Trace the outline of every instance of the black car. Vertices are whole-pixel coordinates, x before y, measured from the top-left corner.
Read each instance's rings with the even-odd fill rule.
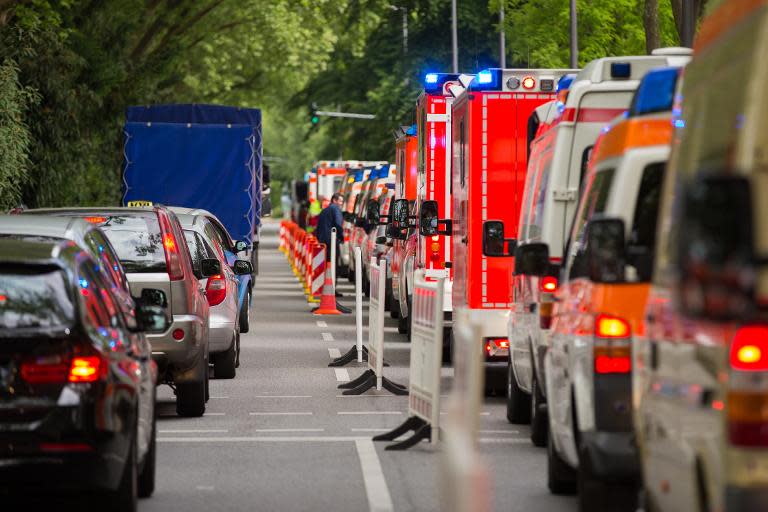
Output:
[[[161,308],[150,303],[164,301],[162,291],[145,289],[143,299],[138,299],[134,317],[120,309],[95,260],[72,242],[44,243],[14,240],[0,240],[0,492],[24,495],[52,489],[63,491],[101,491],[111,510],[136,510],[138,496],[149,496],[154,489],[155,457],[155,385],[157,370],[151,359],[151,349],[142,332],[166,329],[169,322]]]

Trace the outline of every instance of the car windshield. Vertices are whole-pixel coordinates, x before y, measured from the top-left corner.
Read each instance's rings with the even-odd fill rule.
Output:
[[[99,225],[111,243],[126,273],[166,272],[166,267],[165,253],[162,245],[162,236],[156,215],[152,212],[142,215],[104,215],[104,220]]]
[[[64,272],[50,267],[39,268],[31,267],[0,267],[0,329],[11,329],[66,327],[73,325],[75,316],[75,308],[69,293]]]

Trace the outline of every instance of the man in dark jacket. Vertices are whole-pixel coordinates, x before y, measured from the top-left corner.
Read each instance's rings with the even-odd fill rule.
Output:
[[[326,245],[326,262],[330,262],[331,256],[331,247],[332,229],[336,228],[336,252],[337,262],[339,257],[341,241],[343,240],[343,219],[341,209],[343,202],[343,198],[342,194],[334,193],[329,204],[317,217],[317,226],[314,233],[319,242]],[[337,308],[344,313],[349,313],[352,311],[338,303]],[[337,291],[336,296],[342,296]]]

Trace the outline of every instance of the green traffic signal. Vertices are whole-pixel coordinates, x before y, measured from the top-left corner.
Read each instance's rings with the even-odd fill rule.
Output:
[[[319,122],[319,118],[317,115],[313,115],[311,118],[311,122],[313,125],[317,125]]]

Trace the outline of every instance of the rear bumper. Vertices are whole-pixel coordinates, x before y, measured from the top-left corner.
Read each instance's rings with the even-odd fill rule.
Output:
[[[606,432],[595,431],[591,432],[582,432],[580,437],[582,446],[581,457],[589,457],[588,463],[594,475],[602,480],[612,482],[633,482],[638,480],[640,475],[638,458],[634,438],[634,433],[628,432]],[[584,464],[583,459],[579,464]]]
[[[152,358],[157,364],[159,369],[160,381],[169,379],[175,382],[196,381],[203,377],[196,374],[195,370],[198,362],[205,349],[208,328],[204,324],[202,319],[193,315],[174,315],[172,324],[168,331],[160,335],[148,335],[152,350]],[[177,329],[182,329],[186,335],[178,341],[173,338],[172,333]]]
[[[126,459],[119,460],[104,453],[93,452],[67,454],[55,453],[25,456],[16,456],[0,457],[0,488],[16,493],[26,491],[36,493],[54,491],[113,490],[117,488]]]

